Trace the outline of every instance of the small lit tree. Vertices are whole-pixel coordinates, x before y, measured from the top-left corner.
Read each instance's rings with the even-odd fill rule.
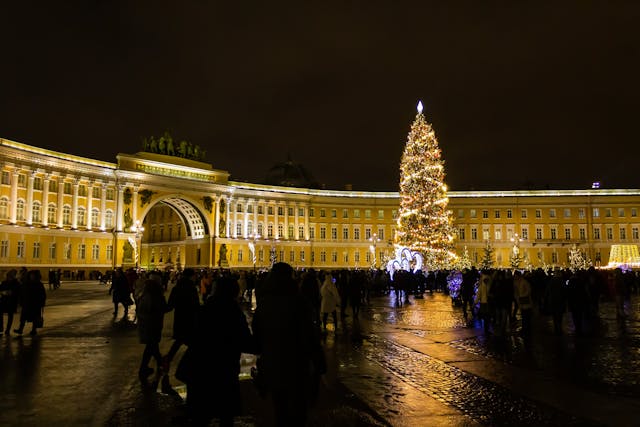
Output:
[[[569,251],[569,265],[571,270],[573,271],[590,268],[591,262],[587,258],[582,251],[578,249],[575,243]]]
[[[494,264],[494,249],[491,244],[492,243],[488,240],[487,239],[486,245],[483,250],[483,257],[481,261],[480,267],[484,270],[492,268]]]

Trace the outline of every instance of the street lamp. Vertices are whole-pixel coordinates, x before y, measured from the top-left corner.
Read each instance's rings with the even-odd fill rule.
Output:
[[[251,253],[254,272],[256,268],[256,241],[262,237],[259,234],[255,233],[251,233],[246,237],[250,240],[248,244]]]
[[[376,233],[372,233],[374,234],[369,238],[370,243],[371,242],[373,243],[369,246],[370,250],[373,254],[373,265],[374,269],[377,269],[377,256],[376,251],[377,243],[382,240],[380,239],[379,239]]]
[[[140,238],[140,245],[141,243],[141,238],[144,232],[144,228],[139,220],[136,220],[134,224],[131,226],[130,231],[135,233],[134,255],[136,271],[139,266],[139,257],[140,253],[138,246],[138,241]]]

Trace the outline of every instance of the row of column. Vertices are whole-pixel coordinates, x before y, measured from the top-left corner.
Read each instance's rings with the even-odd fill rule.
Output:
[[[225,196],[215,199],[215,231],[213,234],[218,237],[220,236],[220,201],[223,199],[227,207],[225,211],[225,224],[227,237],[236,236],[236,225],[240,219],[242,222],[242,228],[241,237],[249,237],[248,228],[248,222],[252,220],[253,226],[252,234],[257,235],[257,226],[260,221],[260,216],[265,227],[268,227],[269,221],[268,206],[274,207],[273,218],[273,223],[275,227],[272,238],[289,238],[288,234],[288,230],[290,223],[290,218],[288,213],[289,207],[294,209],[293,221],[294,229],[294,239],[298,239],[298,230],[300,225],[300,217],[298,214],[298,208],[304,208],[304,221],[303,226],[309,224],[309,205],[306,203],[293,203],[268,201],[258,202],[252,199],[236,199]],[[280,216],[278,212],[278,207],[283,207],[283,235],[279,235],[278,226],[280,223]],[[308,227],[304,227],[304,239],[309,240],[309,232]],[[242,212],[238,213],[236,205],[238,202],[242,203]],[[269,238],[266,229],[263,229],[263,234],[260,238]],[[258,205],[263,206],[263,213],[258,215]],[[247,207],[252,206],[253,213],[249,213]]]
[[[27,181],[26,220],[27,225],[33,225],[34,182],[36,175],[35,170],[28,174]],[[17,208],[19,171],[17,169],[13,171],[11,183],[10,223],[17,224]],[[41,205],[43,210],[41,213],[41,223],[45,227],[49,225],[48,209],[49,189],[51,178],[51,174],[45,174],[43,181]],[[73,182],[71,220],[71,227],[75,230],[78,226],[78,207],[80,179],[76,178]],[[56,226],[61,229],[64,225],[64,181],[58,181]],[[86,229],[92,229],[91,214],[93,207],[93,189],[94,183],[90,182],[87,188],[86,219]],[[101,190],[100,229],[105,229],[106,201],[107,183],[101,183]]]

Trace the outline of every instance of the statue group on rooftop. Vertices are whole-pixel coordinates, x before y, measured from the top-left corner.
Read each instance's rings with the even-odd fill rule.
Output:
[[[202,149],[197,145],[185,140],[178,142],[174,142],[172,137],[168,131],[165,131],[163,135],[157,139],[153,136],[143,139],[142,143],[144,152],[148,152],[160,154],[180,157],[193,160],[204,161],[206,155],[206,151]]]

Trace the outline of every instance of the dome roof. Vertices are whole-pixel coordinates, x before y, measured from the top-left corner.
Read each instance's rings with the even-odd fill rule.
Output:
[[[301,164],[295,162],[289,157],[287,161],[276,164],[268,170],[264,184],[271,185],[304,188],[320,188],[320,186],[311,173]]]

